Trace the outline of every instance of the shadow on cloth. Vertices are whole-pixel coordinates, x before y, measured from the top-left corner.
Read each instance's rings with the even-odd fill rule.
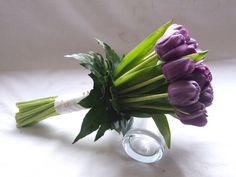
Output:
[[[174,156],[173,153],[182,154],[181,148],[176,148],[172,150],[167,152],[166,156],[164,156],[162,160],[156,163],[150,164],[144,164],[136,161],[128,157],[125,153],[122,147],[121,142],[121,136],[116,133],[109,132],[103,138],[96,142],[91,141],[91,137],[85,138],[81,140],[76,144],[72,144],[73,139],[71,139],[71,135],[56,129],[55,127],[41,123],[39,123],[31,127],[23,128],[19,129],[15,129],[13,133],[16,134],[20,132],[20,136],[28,136],[28,138],[37,140],[42,141],[47,144],[52,143],[55,151],[55,155],[63,153],[62,154],[70,157],[67,158],[73,158],[74,161],[79,161],[80,164],[82,162],[91,166],[91,164],[96,165],[96,169],[103,169],[104,172],[89,171],[90,174],[102,173],[103,175],[108,171],[113,171],[113,174],[107,176],[113,176],[146,177],[168,177],[172,176],[179,177],[185,177],[178,163],[179,159],[175,158],[181,158],[181,156]],[[170,155],[170,151],[173,151]],[[96,162],[99,160],[99,163]]]

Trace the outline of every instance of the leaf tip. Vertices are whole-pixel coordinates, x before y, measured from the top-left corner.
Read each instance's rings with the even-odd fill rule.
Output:
[[[208,53],[208,50],[203,50],[205,51],[199,52],[205,55]]]
[[[82,138],[78,135],[74,140],[72,143],[73,144],[74,144],[80,139]]]
[[[80,58],[80,54],[78,52],[78,54],[64,55],[65,58],[70,58],[79,59]]]
[[[172,17],[167,23],[170,24],[172,24],[174,20]]]
[[[95,37],[95,40],[99,43],[101,43],[101,40]]]

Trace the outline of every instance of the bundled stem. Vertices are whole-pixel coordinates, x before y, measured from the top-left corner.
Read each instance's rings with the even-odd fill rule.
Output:
[[[18,106],[19,112],[16,113],[15,117],[17,125],[15,126],[20,127],[22,127],[36,123],[40,121],[49,117],[57,115],[56,110],[55,112],[54,104],[56,97],[46,97],[48,98],[44,98],[28,101],[24,102],[20,102],[16,103],[17,108]]]

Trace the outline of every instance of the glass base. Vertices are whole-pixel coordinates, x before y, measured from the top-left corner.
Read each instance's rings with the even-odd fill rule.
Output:
[[[124,149],[129,156],[134,159],[141,162],[146,163],[152,163],[160,160],[162,157],[164,153],[165,148],[162,139],[153,133],[149,131],[141,129],[130,129],[123,138],[122,143]]]

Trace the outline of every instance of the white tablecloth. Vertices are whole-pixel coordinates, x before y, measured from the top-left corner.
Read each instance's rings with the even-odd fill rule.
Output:
[[[235,107],[236,73],[236,60],[225,60],[222,62],[210,62],[209,64],[213,73],[214,79],[213,83],[215,94],[215,99],[213,104],[208,110],[209,115],[208,119],[209,121],[207,126],[203,128],[199,128],[190,126],[186,126],[170,118],[169,120],[172,132],[172,147],[161,161],[150,165],[140,163],[128,158],[121,146],[121,136],[114,132],[109,131],[97,143],[93,143],[94,133],[73,145],[71,143],[79,131],[82,119],[86,111],[69,114],[48,119],[32,127],[17,129],[15,126],[14,114],[16,110],[15,102],[41,97],[81,91],[91,89],[92,83],[85,72],[82,68],[67,70],[28,70],[8,71],[0,72],[0,176],[5,177],[43,177],[47,176],[64,177],[76,177],[80,176],[99,177],[107,176],[112,177],[119,177],[123,176],[136,177],[174,177],[235,177],[236,173],[235,169],[236,165],[235,159],[236,155],[235,151],[236,147],[235,139],[236,129]]]

